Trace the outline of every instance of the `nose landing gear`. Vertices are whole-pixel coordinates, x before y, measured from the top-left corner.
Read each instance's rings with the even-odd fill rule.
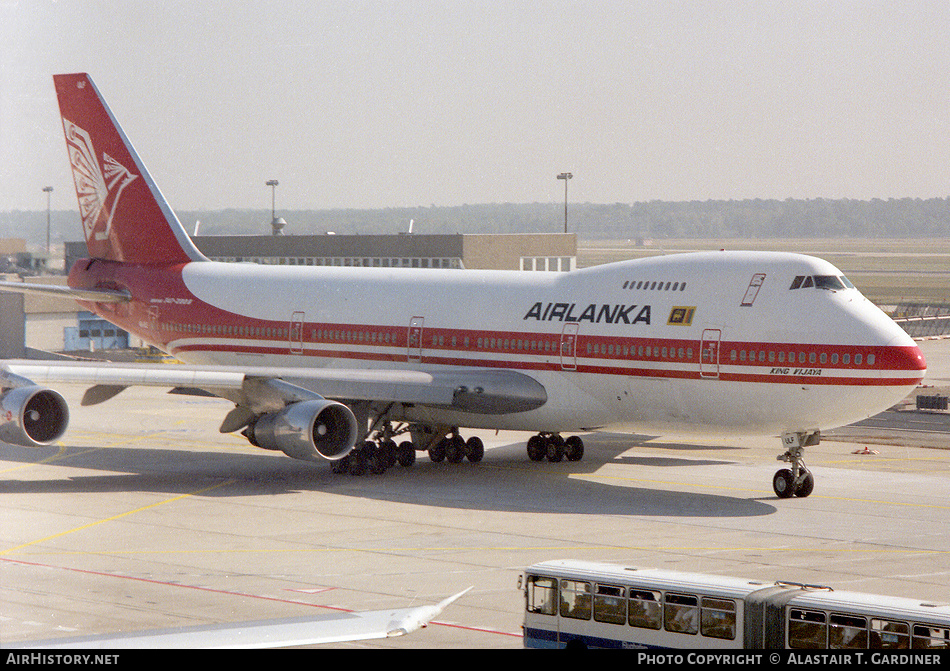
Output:
[[[786,452],[778,456],[776,460],[788,462],[792,468],[778,470],[773,477],[773,490],[779,498],[789,498],[793,496],[804,498],[811,494],[814,488],[814,478],[811,472],[805,466],[803,456],[805,447],[817,445],[820,440],[820,433],[817,429],[812,431],[789,433],[782,435],[782,441],[786,448]]]

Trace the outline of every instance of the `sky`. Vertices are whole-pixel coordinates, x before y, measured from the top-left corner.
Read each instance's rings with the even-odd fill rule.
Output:
[[[52,81],[53,73],[89,72],[170,204],[179,211],[271,207],[271,190],[264,182],[277,179],[277,209],[395,208],[495,203],[563,202],[565,189],[557,174],[570,171],[569,201],[597,203],[748,199],[949,197],[950,187],[950,4],[944,0],[715,1],[533,0],[307,0],[0,0],[0,211],[46,209],[45,185],[53,186],[52,209],[76,208]]]

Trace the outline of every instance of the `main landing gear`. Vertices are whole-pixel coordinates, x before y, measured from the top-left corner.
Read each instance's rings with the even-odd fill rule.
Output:
[[[584,445],[582,439],[577,436],[572,436],[565,439],[557,433],[542,432],[530,438],[527,442],[527,453],[530,460],[536,462],[546,459],[551,462],[560,462],[565,458],[569,461],[580,461],[584,453]]]
[[[460,436],[457,427],[438,430],[420,426],[403,427],[395,430],[389,422],[384,422],[372,440],[368,439],[356,447],[345,458],[332,462],[331,469],[335,474],[349,473],[353,475],[381,474],[397,464],[408,469],[416,462],[416,451],[426,451],[433,462],[459,463],[466,459],[473,463],[481,461],[484,455],[483,440],[474,436],[466,440]],[[412,439],[397,443],[394,438],[407,432]]]
[[[811,494],[814,488],[814,478],[812,474],[805,466],[803,456],[805,447],[818,445],[821,433],[817,430],[806,432],[800,432],[784,434],[782,440],[786,450],[783,454],[778,456],[776,460],[788,462],[792,468],[778,470],[773,477],[773,489],[779,498],[788,498],[795,496],[804,498]]]

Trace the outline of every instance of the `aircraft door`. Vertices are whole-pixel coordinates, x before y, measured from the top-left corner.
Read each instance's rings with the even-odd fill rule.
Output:
[[[702,378],[714,379],[718,379],[719,375],[719,365],[721,330],[717,329],[705,329],[702,335],[702,339],[700,349],[700,373]]]
[[[560,350],[561,370],[574,371],[577,367],[577,342],[579,325],[575,322],[565,324],[561,335]]]
[[[289,352],[299,354],[303,352],[304,316],[305,318],[305,312],[294,312],[290,321],[289,338]]]
[[[407,360],[411,363],[419,363],[422,359],[422,342],[424,317],[413,317],[410,322],[407,340]]]

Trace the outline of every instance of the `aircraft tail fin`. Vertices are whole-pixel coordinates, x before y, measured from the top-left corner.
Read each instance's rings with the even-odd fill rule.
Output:
[[[145,264],[175,264],[206,259],[196,248],[143,164],[90,77],[86,73],[53,75],[86,241],[92,258]]]

